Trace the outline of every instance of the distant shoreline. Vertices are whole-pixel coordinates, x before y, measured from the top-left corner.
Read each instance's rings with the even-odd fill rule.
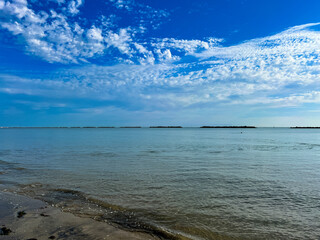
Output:
[[[118,127],[112,126],[52,126],[54,127],[48,126],[43,127],[39,126],[33,126],[35,127],[26,126],[20,127],[12,126],[14,127],[1,126],[0,129],[125,129],[130,128],[139,129],[143,128],[154,129],[174,129],[191,128],[212,129],[245,129],[266,128],[280,128],[301,129],[320,129],[320,127],[301,127],[297,126],[293,127],[266,127],[246,126],[201,126],[194,127],[172,126],[116,126]]]
[[[88,129],[107,128],[148,128],[152,129],[156,128],[165,129],[171,129],[190,128],[256,128],[258,127],[252,126],[208,126],[192,127],[172,126],[149,126],[145,127],[139,126],[122,126],[118,127],[112,126],[62,126],[48,127],[50,126],[42,127],[8,127],[2,126],[4,127],[0,127],[0,129],[21,129],[25,128],[36,129],[80,129]]]
[[[320,127],[301,127],[295,126],[297,127],[289,127],[292,129],[320,129]]]
[[[203,127],[199,127],[202,128],[257,128],[254,126],[201,126]]]

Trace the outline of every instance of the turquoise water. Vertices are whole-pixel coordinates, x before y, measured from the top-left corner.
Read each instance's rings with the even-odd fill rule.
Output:
[[[144,224],[180,236],[186,236],[193,239],[320,239],[320,129],[259,128],[255,129],[206,129],[194,128],[172,129],[151,129],[147,128],[135,129],[100,129],[0,129],[0,185],[4,188],[17,186],[29,193],[38,191],[38,196],[47,196],[67,205],[68,198],[75,200],[78,196],[98,200],[99,212],[104,211],[104,218],[120,224],[132,221],[136,222],[126,226],[138,228]],[[110,209],[117,210],[119,214],[115,215]],[[78,202],[72,209],[82,205]],[[65,195],[57,194],[58,189]],[[79,192],[67,192],[72,189]]]

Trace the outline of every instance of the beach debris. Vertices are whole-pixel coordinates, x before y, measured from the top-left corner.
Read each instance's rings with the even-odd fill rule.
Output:
[[[12,231],[12,230],[4,226],[5,227],[0,228],[0,235],[9,235]]]
[[[26,212],[24,211],[20,211],[17,213],[17,217],[20,218],[22,218],[25,214],[26,216]]]
[[[44,213],[41,213],[40,216],[47,217],[48,217],[50,216]]]
[[[50,238],[48,239],[53,239],[57,238],[53,235],[48,237]]]
[[[29,238],[31,239],[26,239],[29,240],[38,240],[35,238]]]

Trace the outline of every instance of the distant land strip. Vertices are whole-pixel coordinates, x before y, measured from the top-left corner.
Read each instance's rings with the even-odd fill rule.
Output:
[[[19,129],[23,128],[38,129],[61,129],[59,128],[67,129],[65,128],[73,129],[77,129],[82,128],[87,129],[106,128],[184,128],[181,126],[151,126],[147,127],[137,126],[122,126],[118,127],[110,126],[67,126],[43,127],[12,127],[0,126],[0,129]],[[202,126],[199,128],[257,128],[254,126]],[[320,127],[290,127],[293,128],[320,128]],[[192,128],[196,128],[198,127],[194,127]]]
[[[148,128],[182,128],[182,126],[151,126]]]
[[[199,128],[257,128],[254,126],[202,126]]]
[[[301,127],[295,126],[297,127],[289,127],[292,129],[320,129],[320,127]]]

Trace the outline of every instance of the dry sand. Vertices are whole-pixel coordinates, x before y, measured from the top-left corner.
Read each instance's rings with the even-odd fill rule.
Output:
[[[50,206],[44,202],[24,196],[6,192],[0,192],[0,230],[0,239],[7,240],[19,239],[28,240],[35,239],[39,240],[50,239],[72,239],[76,240],[107,239],[130,239],[134,240],[159,239],[159,238],[145,233],[133,232],[123,230],[103,222],[99,222],[89,218],[78,217],[70,213],[63,212],[59,209]],[[6,229],[10,229],[12,231],[7,235],[3,235]]]

